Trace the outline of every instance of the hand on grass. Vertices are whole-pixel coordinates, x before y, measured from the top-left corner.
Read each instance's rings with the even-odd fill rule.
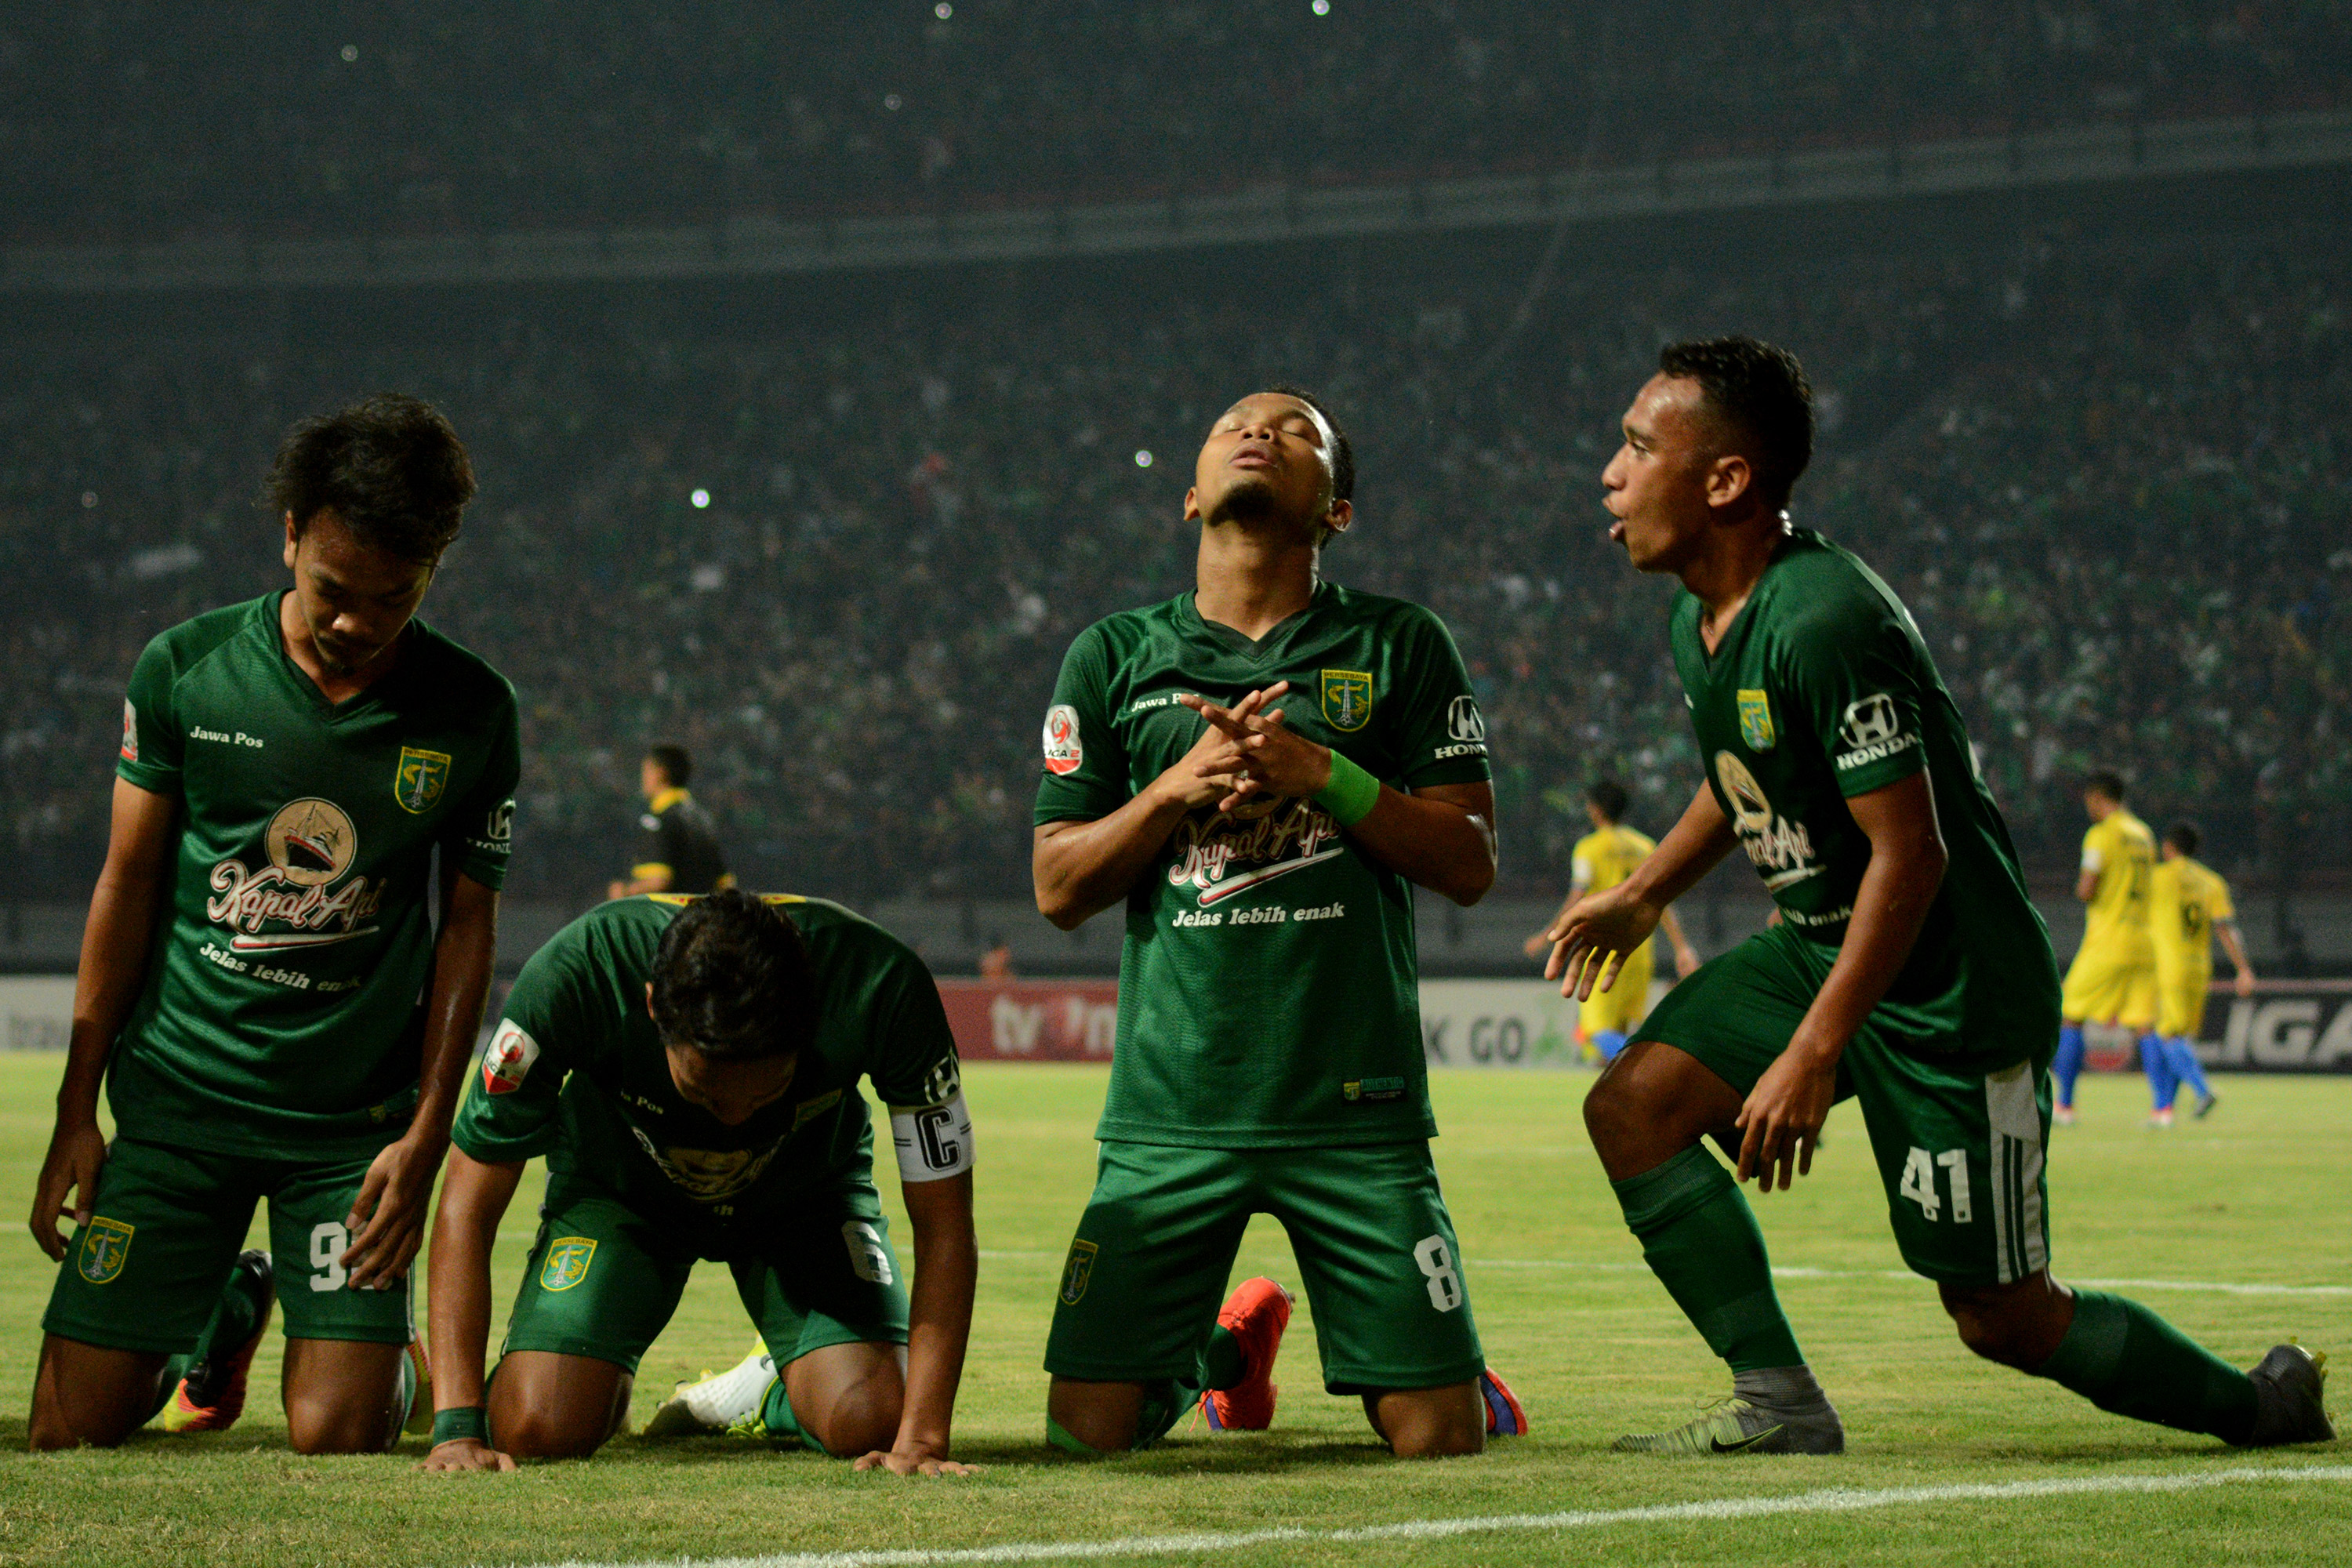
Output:
[[[507,1472],[517,1469],[516,1461],[509,1455],[478,1439],[456,1438],[436,1446],[416,1468],[435,1474],[480,1471]]]
[[[950,1460],[944,1454],[925,1447],[871,1451],[856,1460],[854,1469],[859,1472],[886,1468],[893,1476],[906,1477],[915,1475],[936,1478],[945,1475],[966,1476],[976,1474],[979,1468]]]

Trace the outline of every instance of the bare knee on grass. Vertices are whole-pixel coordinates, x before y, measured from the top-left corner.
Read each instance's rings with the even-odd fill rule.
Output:
[[[1626,1047],[1607,1066],[1584,1100],[1583,1113],[1588,1132],[1611,1180],[1622,1181],[1652,1170],[1712,1133],[1719,1138],[1738,1115],[1743,1100],[1732,1087],[1687,1053],[1659,1041],[1639,1041]]]
[[[1961,1341],[1970,1351],[1988,1360],[2032,1373],[2050,1361],[2071,1326],[2074,1309],[2074,1296],[2042,1270],[2024,1279],[2005,1285],[1966,1287],[1947,1284],[1938,1288],[1943,1306],[1953,1320]]]
[[[28,1425],[28,1447],[37,1452],[80,1446],[110,1447],[120,1444],[148,1417],[155,1406],[166,1358],[161,1354],[109,1349],[48,1334],[44,1339]]]
[[[1048,1419],[1085,1447],[1101,1453],[1125,1452],[1134,1446],[1147,1389],[1139,1383],[1087,1381],[1055,1377],[1050,1384],[1048,1403]]]
[[[1475,1381],[1433,1389],[1387,1392],[1363,1396],[1367,1418],[1399,1458],[1435,1458],[1481,1453],[1486,1444],[1486,1410]]]
[[[395,1441],[406,1415],[400,1390],[400,1369],[407,1354],[405,1346],[361,1342],[289,1338],[281,1383],[290,1446],[299,1453],[315,1455],[383,1452]]]
[[[621,1365],[594,1358],[546,1352],[517,1351],[501,1358],[487,1393],[488,1431],[494,1447],[518,1459],[584,1458],[595,1452],[618,1428],[633,1387],[633,1375]]]
[[[834,1457],[852,1458],[894,1447],[904,1404],[904,1349],[889,1343],[856,1342],[824,1347],[794,1359],[784,1370],[785,1388],[796,1420],[806,1436]]]

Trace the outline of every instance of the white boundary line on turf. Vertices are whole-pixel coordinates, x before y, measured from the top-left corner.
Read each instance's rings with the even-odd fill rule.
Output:
[[[2320,1285],[2313,1286],[2142,1279],[2079,1278],[2067,1275],[2063,1282],[2099,1289],[2132,1289],[2160,1291],[2220,1293],[2243,1296],[2352,1297],[2352,1286]],[[1472,1273],[1480,1268],[1508,1269],[1558,1269],[1597,1272],[1649,1274],[1646,1263],[1581,1262],[1559,1259],[1477,1258],[1466,1259]],[[1776,1278],[1797,1279],[1869,1279],[1919,1282],[1922,1278],[1906,1270],[1850,1270],[1793,1266],[1776,1266],[1770,1270]],[[1059,1258],[1057,1254],[1027,1249],[981,1249],[980,1258],[1004,1260],[1043,1260]]]
[[[2103,1494],[2180,1492],[2229,1485],[2271,1482],[2352,1482],[2352,1465],[2230,1468],[2176,1474],[2134,1474],[1889,1489],[1837,1488],[1777,1496],[1756,1496],[1619,1509],[1417,1520],[1383,1525],[1321,1530],[1291,1527],[1055,1542],[1014,1542],[982,1547],[809,1552],[633,1563],[569,1562],[548,1568],[664,1568],[664,1564],[690,1562],[698,1568],[946,1568],[959,1564],[992,1564],[1234,1552],[1262,1545],[1427,1541],[1485,1533],[1568,1531],[1619,1524],[1708,1522],[1780,1515],[1852,1512],[1907,1505]]]

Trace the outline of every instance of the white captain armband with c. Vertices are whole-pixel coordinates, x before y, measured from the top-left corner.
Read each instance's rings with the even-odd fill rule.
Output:
[[[889,1107],[889,1116],[902,1183],[921,1183],[950,1178],[971,1171],[974,1162],[972,1122],[961,1087],[941,1103],[918,1108]]]

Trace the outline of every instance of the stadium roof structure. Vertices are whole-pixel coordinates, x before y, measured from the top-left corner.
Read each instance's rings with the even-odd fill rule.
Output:
[[[755,219],[712,226],[286,240],[216,237],[147,244],[0,248],[0,293],[102,293],[716,279],[1143,253],[1243,244],[1545,226],[1574,226],[1643,217],[2116,184],[2352,163],[2352,113],[2326,112],[2072,128],[2026,135],[1899,143],[1748,157],[1383,185],[1307,188],[1276,186],[1212,197],[802,221]]]

